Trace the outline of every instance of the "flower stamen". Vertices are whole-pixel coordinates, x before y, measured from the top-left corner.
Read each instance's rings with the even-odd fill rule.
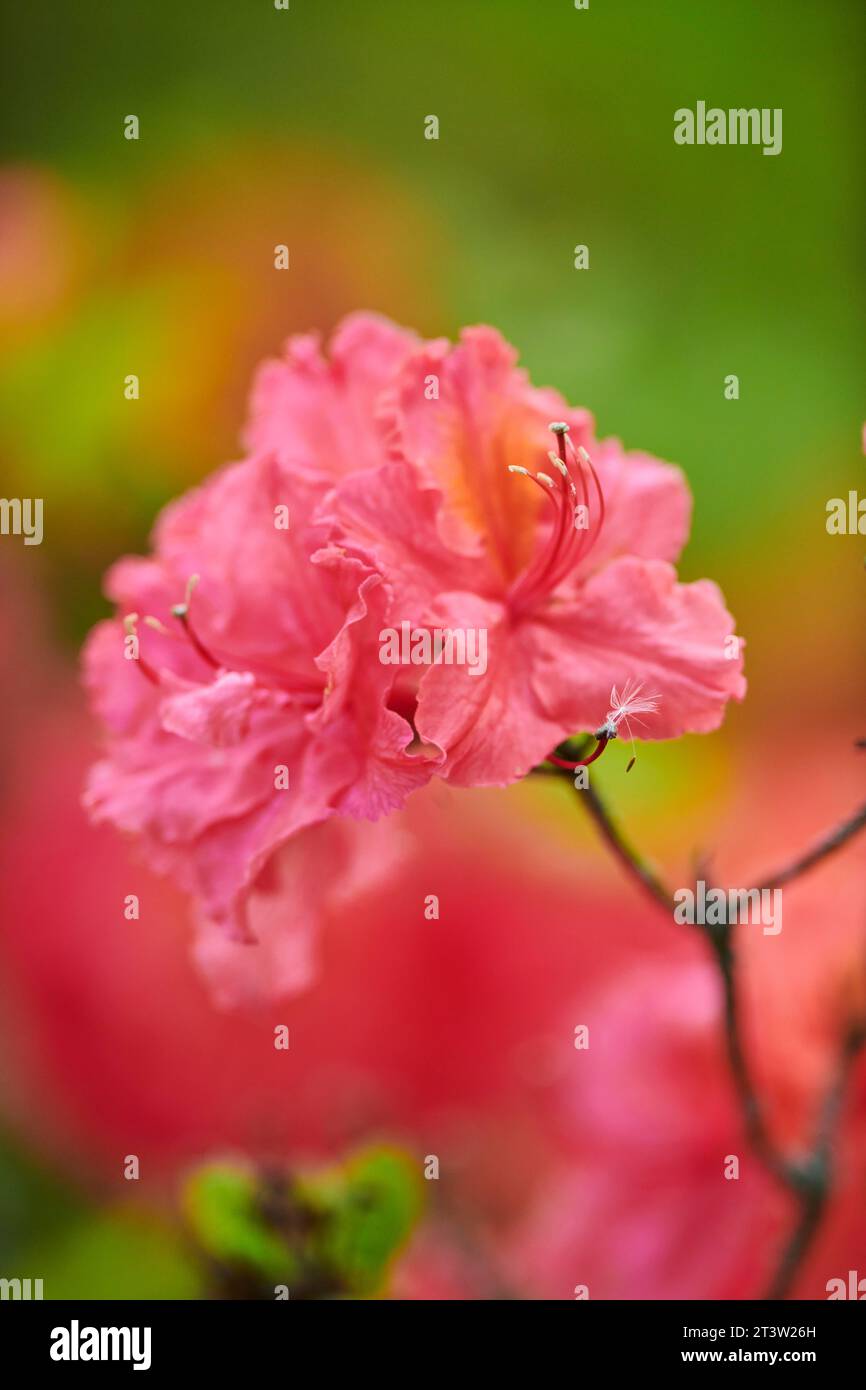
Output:
[[[587,758],[575,761],[561,759],[554,754],[548,755],[548,761],[561,768],[574,771],[579,768],[588,766],[601,756],[611,738],[615,738],[616,734],[608,734],[602,728],[595,736],[598,741],[595,749]]]
[[[185,633],[196,652],[211,668],[217,670],[221,669],[221,665],[201,641],[192,625],[189,615],[192,594],[199,582],[199,574],[192,574],[187,583],[184,601],[171,607],[171,613],[183,626]]]
[[[126,636],[135,639],[137,655],[133,658],[141,673],[149,682],[158,687],[160,682],[158,674],[140,654],[140,641],[137,630],[138,613],[130,613],[124,616],[122,623]]]
[[[550,428],[557,440],[557,453],[551,450],[547,455],[558,476],[539,471],[533,474],[521,465],[509,465],[509,471],[526,476],[544,491],[555,507],[557,515],[547,543],[513,585],[510,595],[512,608],[523,609],[554,591],[589,552],[596,541],[604,520],[604,498],[600,484],[588,454],[582,446],[576,451],[568,438],[569,426],[563,422],[552,422]],[[596,493],[591,506],[590,489]]]
[[[569,770],[587,766],[601,756],[608,744],[619,736],[620,725],[624,726],[631,741],[633,756],[625,771],[630,771],[636,759],[634,739],[630,721],[642,725],[643,721],[636,717],[638,713],[656,713],[661,695],[642,695],[643,682],[633,682],[630,677],[623,686],[622,695],[613,685],[610,695],[610,706],[604,722],[594,735],[598,745],[588,758],[576,761],[564,760],[552,754],[548,756],[548,761],[559,767]]]

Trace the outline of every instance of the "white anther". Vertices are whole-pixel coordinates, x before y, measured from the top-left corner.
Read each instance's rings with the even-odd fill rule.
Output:
[[[548,455],[548,457],[551,462],[564,477],[568,478],[568,471],[565,464],[559,456],[551,450]]]

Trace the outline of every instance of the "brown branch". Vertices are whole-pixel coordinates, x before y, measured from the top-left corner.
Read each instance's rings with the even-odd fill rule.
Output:
[[[675,906],[673,896],[649,864],[626,839],[613,820],[604,803],[594,788],[588,785],[580,790],[580,795],[599,832],[629,876],[667,912],[672,913]]]
[[[810,1150],[805,1163],[790,1162],[787,1182],[799,1195],[799,1209],[796,1221],[781,1254],[778,1265],[768,1288],[766,1300],[779,1300],[787,1297],[805,1257],[817,1233],[831,1194],[833,1178],[833,1151],[844,1100],[853,1068],[866,1041],[866,1024],[861,1020],[850,1025],[844,1037],[833,1076],[821,1104]]]
[[[831,1194],[833,1146],[844,1096],[853,1065],[866,1040],[866,1020],[850,1025],[843,1041],[836,1070],[821,1104],[812,1144],[806,1159],[790,1157],[777,1147],[764,1120],[764,1110],[747,1062],[740,1011],[740,997],[731,923],[701,927],[720,973],[723,996],[724,1033],[727,1058],[748,1141],[764,1167],[795,1197],[797,1212],[793,1228],[784,1247],[766,1297],[777,1300],[787,1297],[817,1232]],[[659,906],[673,913],[674,897],[661,878],[625,837],[594,787],[575,788],[597,829],[629,877]],[[866,804],[790,863],[758,880],[764,887],[777,888],[793,881],[836,852],[866,826]],[[544,765],[535,771],[571,780],[570,771]]]
[[[718,968],[722,984],[725,1046],[730,1070],[741,1111],[747,1137],[754,1151],[766,1168],[781,1182],[788,1182],[787,1164],[784,1157],[775,1146],[765,1123],[763,1106],[753,1081],[746,1057],[741,1019],[740,1002],[732,931],[729,923],[719,926],[704,926],[703,930]]]
[[[866,803],[845,821],[827,833],[810,848],[788,864],[772,873],[766,875],[758,881],[764,886],[771,889],[781,887],[797,878],[840,849],[866,825]]]

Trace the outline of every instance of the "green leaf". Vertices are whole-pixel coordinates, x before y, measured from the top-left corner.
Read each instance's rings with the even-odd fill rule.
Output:
[[[184,1207],[196,1238],[203,1249],[218,1260],[232,1265],[249,1266],[265,1280],[290,1284],[297,1271],[297,1260],[286,1241],[267,1224],[262,1208],[259,1188],[254,1174],[239,1166],[226,1164],[213,1164],[198,1170],[187,1183],[184,1196]]]
[[[326,1169],[287,1176],[259,1174],[239,1164],[212,1164],[193,1173],[184,1190],[184,1209],[196,1242],[215,1263],[213,1275],[228,1290],[243,1288],[246,1296],[270,1296],[275,1284],[286,1284],[291,1298],[374,1296],[383,1289],[392,1263],[409,1238],[422,1208],[422,1187],[417,1163],[394,1148],[367,1148]]]
[[[417,1164],[397,1149],[382,1147],[363,1150],[344,1163],[322,1174],[299,1183],[299,1190],[313,1209],[317,1209],[329,1218],[323,1225],[321,1244],[323,1261],[333,1268],[340,1282],[351,1295],[371,1296],[382,1289],[394,1260],[408,1240],[419,1217],[423,1205],[421,1180]]]

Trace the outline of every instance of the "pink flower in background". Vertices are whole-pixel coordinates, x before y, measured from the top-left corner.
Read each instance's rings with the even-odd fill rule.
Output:
[[[556,1085],[560,1130],[572,1154],[557,1180],[552,1178],[507,1252],[509,1273],[534,1297],[572,1299],[576,1284],[588,1284],[591,1298],[661,1299],[760,1298],[765,1294],[798,1214],[790,1193],[769,1175],[748,1139],[724,1048],[722,981],[697,937],[660,924],[665,959],[620,958],[617,977],[584,1006],[582,1001],[567,1015],[589,1028],[589,1047],[573,1053],[569,1074]],[[784,931],[767,937],[758,926],[739,925],[735,940],[740,983],[741,1034],[768,1133],[787,1156],[809,1154],[825,1098],[839,1067],[841,1040],[851,1019],[862,1016],[866,993],[863,904],[865,862],[862,844],[854,843],[785,889]],[[771,751],[757,744],[717,829],[724,851],[714,860],[723,881],[754,881],[754,870],[784,856],[784,845],[808,842],[821,818],[831,820],[861,786],[862,774],[841,739],[812,798],[801,797],[802,766],[778,767]],[[825,1299],[827,1280],[855,1267],[864,1237],[863,1193],[866,1126],[866,1058],[860,1057],[845,1091],[832,1148],[831,1195],[822,1228],[802,1263],[792,1296]],[[743,816],[742,805],[763,804],[763,817]]]
[[[91,751],[88,729],[73,687],[61,684],[52,707],[27,722],[13,748],[0,802],[0,974],[4,983],[3,1049],[17,1064],[2,1069],[1,1102],[15,1081],[22,1128],[34,1136],[51,1136],[67,1172],[82,1165],[113,1192],[128,1192],[117,1158],[135,1134],[146,1187],[209,1152],[239,1149],[257,1159],[299,1161],[312,1154],[338,1154],[364,1136],[388,1135],[419,1153],[449,1153],[449,1184],[471,1182],[487,1206],[520,1210],[546,1171],[546,1146],[537,1108],[556,1066],[557,1040],[550,1026],[578,991],[584,1009],[599,979],[613,976],[631,951],[646,949],[646,922],[584,849],[569,857],[548,837],[525,859],[525,822],[500,799],[428,786],[402,811],[375,825],[339,817],[299,833],[275,857],[273,873],[285,884],[267,921],[268,895],[254,894],[250,913],[261,947],[243,946],[213,929],[195,950],[222,998],[258,1000],[258,1009],[216,1010],[190,962],[183,896],[108,828],[88,825],[77,793]],[[325,939],[309,989],[277,1005],[268,998],[309,941],[323,927]],[[290,1025],[291,1051],[274,1051],[274,1025]],[[140,899],[140,921],[124,920],[124,898],[132,892]],[[424,919],[425,895],[439,895],[441,920]],[[538,901],[544,900],[544,933],[538,931]]]
[[[213,928],[198,946],[222,995],[261,995],[260,985],[310,972],[304,953],[325,918],[328,934],[323,966],[301,998],[251,1014],[215,1012],[188,965],[181,895],[131,859],[118,837],[89,828],[76,801],[88,742],[74,694],[61,684],[10,746],[0,850],[3,897],[2,968],[16,1065],[3,1080],[4,1113],[29,1134],[110,1185],[124,1185],[116,1159],[135,1133],[150,1185],[201,1153],[229,1145],[270,1161],[341,1150],[360,1135],[387,1133],[414,1152],[449,1154],[448,1201],[432,1210],[395,1286],[402,1296],[489,1297],[501,1288],[518,1296],[572,1297],[575,1283],[589,1282],[593,1297],[760,1292],[790,1220],[790,1200],[768,1184],[744,1140],[721,1044],[719,989],[697,938],[666,926],[630,883],[556,837],[539,835],[526,857],[525,811],[556,794],[548,782],[521,789],[516,801],[429,787],[381,827],[337,816],[302,831],[272,856],[247,904],[261,947],[251,950]],[[803,1143],[836,1056],[840,1023],[862,983],[862,849],[831,861],[788,892],[783,935],[741,934],[749,1051],[774,1134],[788,1147]],[[802,797],[804,766],[777,764],[762,740],[753,746],[714,838],[741,872],[768,863],[846,806],[861,780],[847,753]],[[861,1206],[866,1095],[862,1065],[841,1119],[833,1204],[796,1292],[823,1298],[827,1279],[855,1267],[863,1230]],[[229,739],[219,692],[202,722],[182,720],[189,742],[212,724]],[[278,1055],[270,1044],[271,1026],[287,1020],[292,1026],[293,1052]],[[427,892],[441,894],[442,918],[431,927],[421,914]],[[741,1155],[741,1180],[725,1182],[718,1155]],[[586,1020],[593,1033],[588,1053],[572,1048],[573,1025]],[[742,803],[764,801],[770,784],[774,798],[759,821],[742,816]],[[140,896],[141,922],[122,920],[127,893]]]
[[[571,1078],[562,1091],[564,1127],[572,1142],[575,1160],[548,1188],[511,1250],[512,1268],[535,1297],[573,1300],[577,1285],[587,1285],[591,1299],[690,1299],[759,1297],[769,1278],[776,1244],[782,1237],[789,1202],[753,1156],[745,1140],[723,1052],[718,981],[709,962],[686,964],[668,959],[663,965],[632,967],[584,1016],[589,1028],[590,1048],[575,1055]],[[724,1176],[731,1155],[740,1161],[739,1179]]]
[[[680,472],[645,455],[625,455],[616,442],[594,446],[589,415],[570,411],[555,392],[535,390],[515,364],[515,354],[491,328],[468,329],[455,349],[442,340],[426,344],[375,315],[355,315],[338,328],[326,361],[313,337],[291,339],[284,360],[265,364],[255,386],[247,435],[251,454],[166,509],[157,526],[152,559],[123,559],[109,574],[107,589],[119,616],[94,630],[86,651],[86,679],[108,734],[107,757],[93,770],[86,797],[92,814],[142,838],[155,868],[172,873],[197,902],[203,924],[242,942],[260,939],[259,920],[274,940],[274,901],[292,903],[280,853],[296,835],[337,815],[374,819],[396,808],[435,771],[459,785],[505,783],[523,775],[568,734],[597,727],[608,708],[610,686],[649,682],[659,705],[647,715],[647,737],[716,728],[728,698],[744,691],[739,650],[726,651],[733,624],[711,582],[679,585],[670,562],[685,541],[690,503]],[[435,660],[395,667],[382,661],[382,634],[401,625],[490,637],[483,672]],[[282,977],[306,977],[306,947],[290,969],[284,955]]]

